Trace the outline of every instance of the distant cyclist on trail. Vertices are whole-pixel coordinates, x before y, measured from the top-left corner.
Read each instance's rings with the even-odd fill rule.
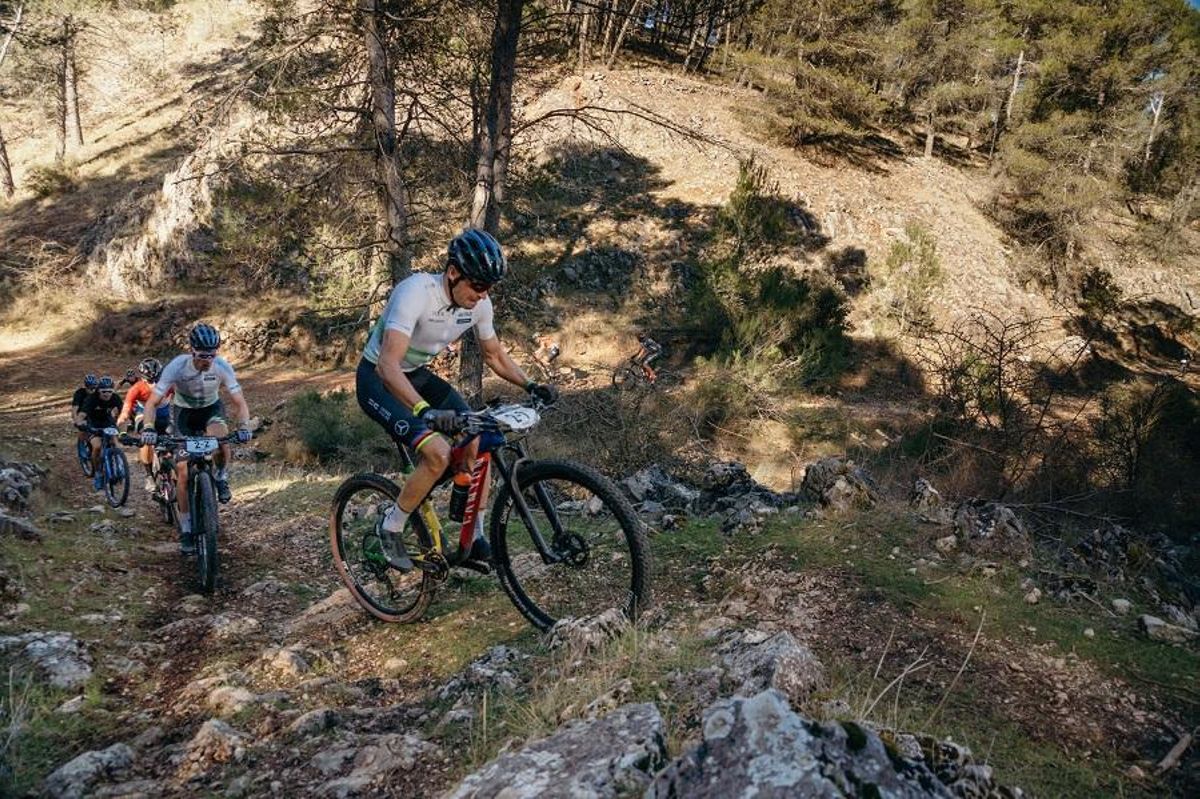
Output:
[[[133,423],[135,414],[142,414],[144,404],[150,399],[154,385],[158,380],[162,372],[162,364],[155,358],[150,357],[142,360],[138,368],[141,377],[126,394],[120,415],[117,420],[117,428]],[[155,484],[153,474],[153,445],[143,445],[140,451],[140,460],[146,473],[145,490],[149,493],[155,493]],[[170,426],[170,406],[158,407],[151,427],[159,434],[165,434]],[[143,414],[137,421],[145,419]],[[170,399],[171,393],[165,398]]]
[[[76,422],[78,427],[89,435],[91,451],[91,459],[93,470],[93,488],[98,491],[103,489],[103,475],[99,465],[102,442],[99,434],[90,430],[106,428],[114,425],[117,414],[121,406],[121,396],[115,393],[113,378],[105,376],[98,379],[96,391],[83,401],[76,414]]]
[[[218,331],[208,324],[199,323],[191,331],[189,337],[191,352],[176,356],[162,371],[143,409],[144,418],[156,418],[158,407],[173,390],[172,409],[172,428],[178,436],[206,436],[223,437],[228,435],[228,423],[219,391],[223,386],[235,412],[238,423],[237,438],[240,444],[251,440],[250,413],[232,366],[217,354],[221,341]],[[230,457],[229,443],[222,443],[214,458],[217,470],[215,477],[218,499],[224,504],[231,500],[227,468]],[[177,496],[181,533],[181,548],[186,554],[194,549],[187,491],[178,491]],[[178,485],[185,485],[187,478],[187,458],[179,458],[177,464]],[[157,440],[156,431],[144,426],[141,438],[143,445],[153,446]]]
[[[460,431],[459,413],[471,410],[460,394],[426,367],[441,351],[473,327],[486,364],[497,375],[548,404],[558,396],[553,386],[533,382],[502,347],[493,326],[493,304],[487,292],[506,275],[507,263],[497,239],[482,230],[468,229],[451,240],[443,273],[416,273],[395,285],[383,314],[374,326],[356,373],[356,395],[362,410],[385,429],[392,438],[420,455],[415,471],[407,477],[396,504],[383,519],[380,537],[386,558],[395,569],[410,570],[414,565],[396,534],[402,532],[409,517],[446,470],[451,460],[449,437]],[[469,559],[488,562],[492,556],[479,518]],[[460,462],[469,470],[476,459],[477,443],[471,443]]]
[[[648,382],[652,384],[657,380],[657,374],[650,364],[662,354],[662,347],[644,332],[639,331],[636,336],[639,343],[639,352],[633,356],[631,360],[642,369],[643,374]]]
[[[84,402],[96,392],[99,380],[95,374],[87,373],[84,378],[82,386],[76,389],[73,395],[71,405],[71,416],[72,424],[78,426],[78,415]],[[81,442],[86,442],[88,436],[84,430],[79,430],[77,439]]]

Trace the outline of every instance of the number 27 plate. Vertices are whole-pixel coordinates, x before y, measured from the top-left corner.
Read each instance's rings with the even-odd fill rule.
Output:
[[[193,455],[207,455],[217,450],[218,446],[218,442],[216,438],[212,437],[204,437],[200,438],[190,438],[186,440],[185,448],[187,453]]]

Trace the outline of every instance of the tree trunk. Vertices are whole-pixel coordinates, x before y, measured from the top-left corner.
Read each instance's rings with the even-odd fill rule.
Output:
[[[0,188],[6,198],[11,198],[15,192],[15,185],[6,148],[6,144],[2,129],[0,129]],[[4,62],[10,45],[20,24],[23,11],[23,4],[19,4],[16,8],[13,21],[10,25],[2,45],[0,45],[0,67]]]
[[[936,136],[933,113],[931,113],[928,118],[925,141],[924,154],[924,158],[931,158],[933,154],[934,146]]]
[[[1161,93],[1152,97],[1150,104],[1152,112],[1152,123],[1145,146],[1143,160],[1143,167],[1147,166],[1151,160],[1152,148],[1157,130],[1159,126],[1164,103],[1164,97]]]
[[[587,62],[588,30],[589,26],[590,12],[585,10],[582,14],[579,29],[578,70],[579,74],[582,76],[586,68]]]
[[[613,46],[606,61],[606,68],[611,69],[614,65],[615,61],[628,33],[630,22],[636,15],[639,9],[643,4],[642,0],[634,0],[623,22]]]
[[[375,0],[360,0],[359,9],[368,61],[368,78],[371,95],[371,118],[374,141],[374,168],[377,202],[376,241],[371,278],[374,285],[386,281],[397,282],[410,274],[411,268],[407,244],[407,198],[397,153],[394,76],[385,44],[386,21]]]
[[[59,62],[56,67],[56,89],[55,93],[56,105],[56,142],[55,161],[61,163],[65,157],[67,145],[67,126],[68,106],[65,79],[66,79],[65,48],[61,51]]]
[[[1008,97],[1004,116],[1004,120],[1006,125],[1010,122],[1015,99],[1019,86],[1024,64],[1025,52],[1021,49],[1014,71],[1013,80]]]
[[[7,152],[5,140],[2,128],[0,128],[0,188],[6,198],[11,198],[15,192],[15,185]]]
[[[496,20],[492,40],[491,78],[483,129],[477,143],[477,173],[470,220],[471,226],[481,228],[494,235],[499,233],[500,213],[505,198],[508,166],[511,151],[512,99],[517,54],[524,0],[498,0]],[[474,407],[481,405],[483,367],[482,354],[473,333],[464,337],[460,357],[460,386],[467,401]]]
[[[66,112],[66,123],[67,133],[77,148],[84,144],[81,126],[81,119],[79,109],[78,86],[75,52],[75,46],[77,31],[70,17],[68,17],[64,29],[65,38],[63,63],[64,73],[63,81],[65,94]]]

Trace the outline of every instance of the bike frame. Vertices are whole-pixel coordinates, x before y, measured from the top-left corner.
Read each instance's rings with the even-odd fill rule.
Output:
[[[450,478],[454,463],[461,462],[462,454],[472,439],[479,438],[480,449],[472,469],[472,479],[463,521],[459,533],[458,549],[450,562],[459,563],[471,549],[476,521],[481,509],[484,483],[489,473],[488,465],[494,465],[512,496],[519,515],[525,524],[544,563],[555,564],[565,560],[551,544],[547,543],[516,483],[516,473],[522,462],[528,458],[528,453],[522,440],[509,441],[500,433],[486,432],[469,438],[452,448],[451,467],[435,484],[434,489]],[[433,542],[432,552],[445,557],[445,542],[442,525],[428,495],[420,504],[418,512]],[[554,531],[553,539],[557,541],[564,532],[563,525],[543,486],[539,484],[535,488],[539,502],[545,510]],[[436,571],[439,567],[421,554],[414,554],[411,559],[423,570]],[[414,467],[413,459],[407,448],[398,444],[406,474]]]

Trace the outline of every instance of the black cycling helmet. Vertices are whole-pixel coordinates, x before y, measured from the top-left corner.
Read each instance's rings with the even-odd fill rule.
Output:
[[[189,337],[189,343],[193,349],[202,350],[214,350],[219,347],[221,340],[218,331],[210,325],[203,323],[198,323],[191,331]]]
[[[97,387],[99,381],[96,375],[91,373],[87,373],[84,378],[83,384],[85,388],[93,389]]]
[[[465,278],[469,280],[490,285],[498,282],[505,276],[507,269],[507,261],[497,240],[491,234],[474,228],[466,230],[451,240],[448,249],[448,264],[455,265]]]
[[[143,359],[139,364],[138,371],[146,381],[151,383],[156,382],[162,371],[162,366],[159,360],[151,357]]]
[[[114,389],[114,383],[112,378],[108,376],[102,376],[98,382],[98,389],[102,391],[106,390],[110,391]]]

